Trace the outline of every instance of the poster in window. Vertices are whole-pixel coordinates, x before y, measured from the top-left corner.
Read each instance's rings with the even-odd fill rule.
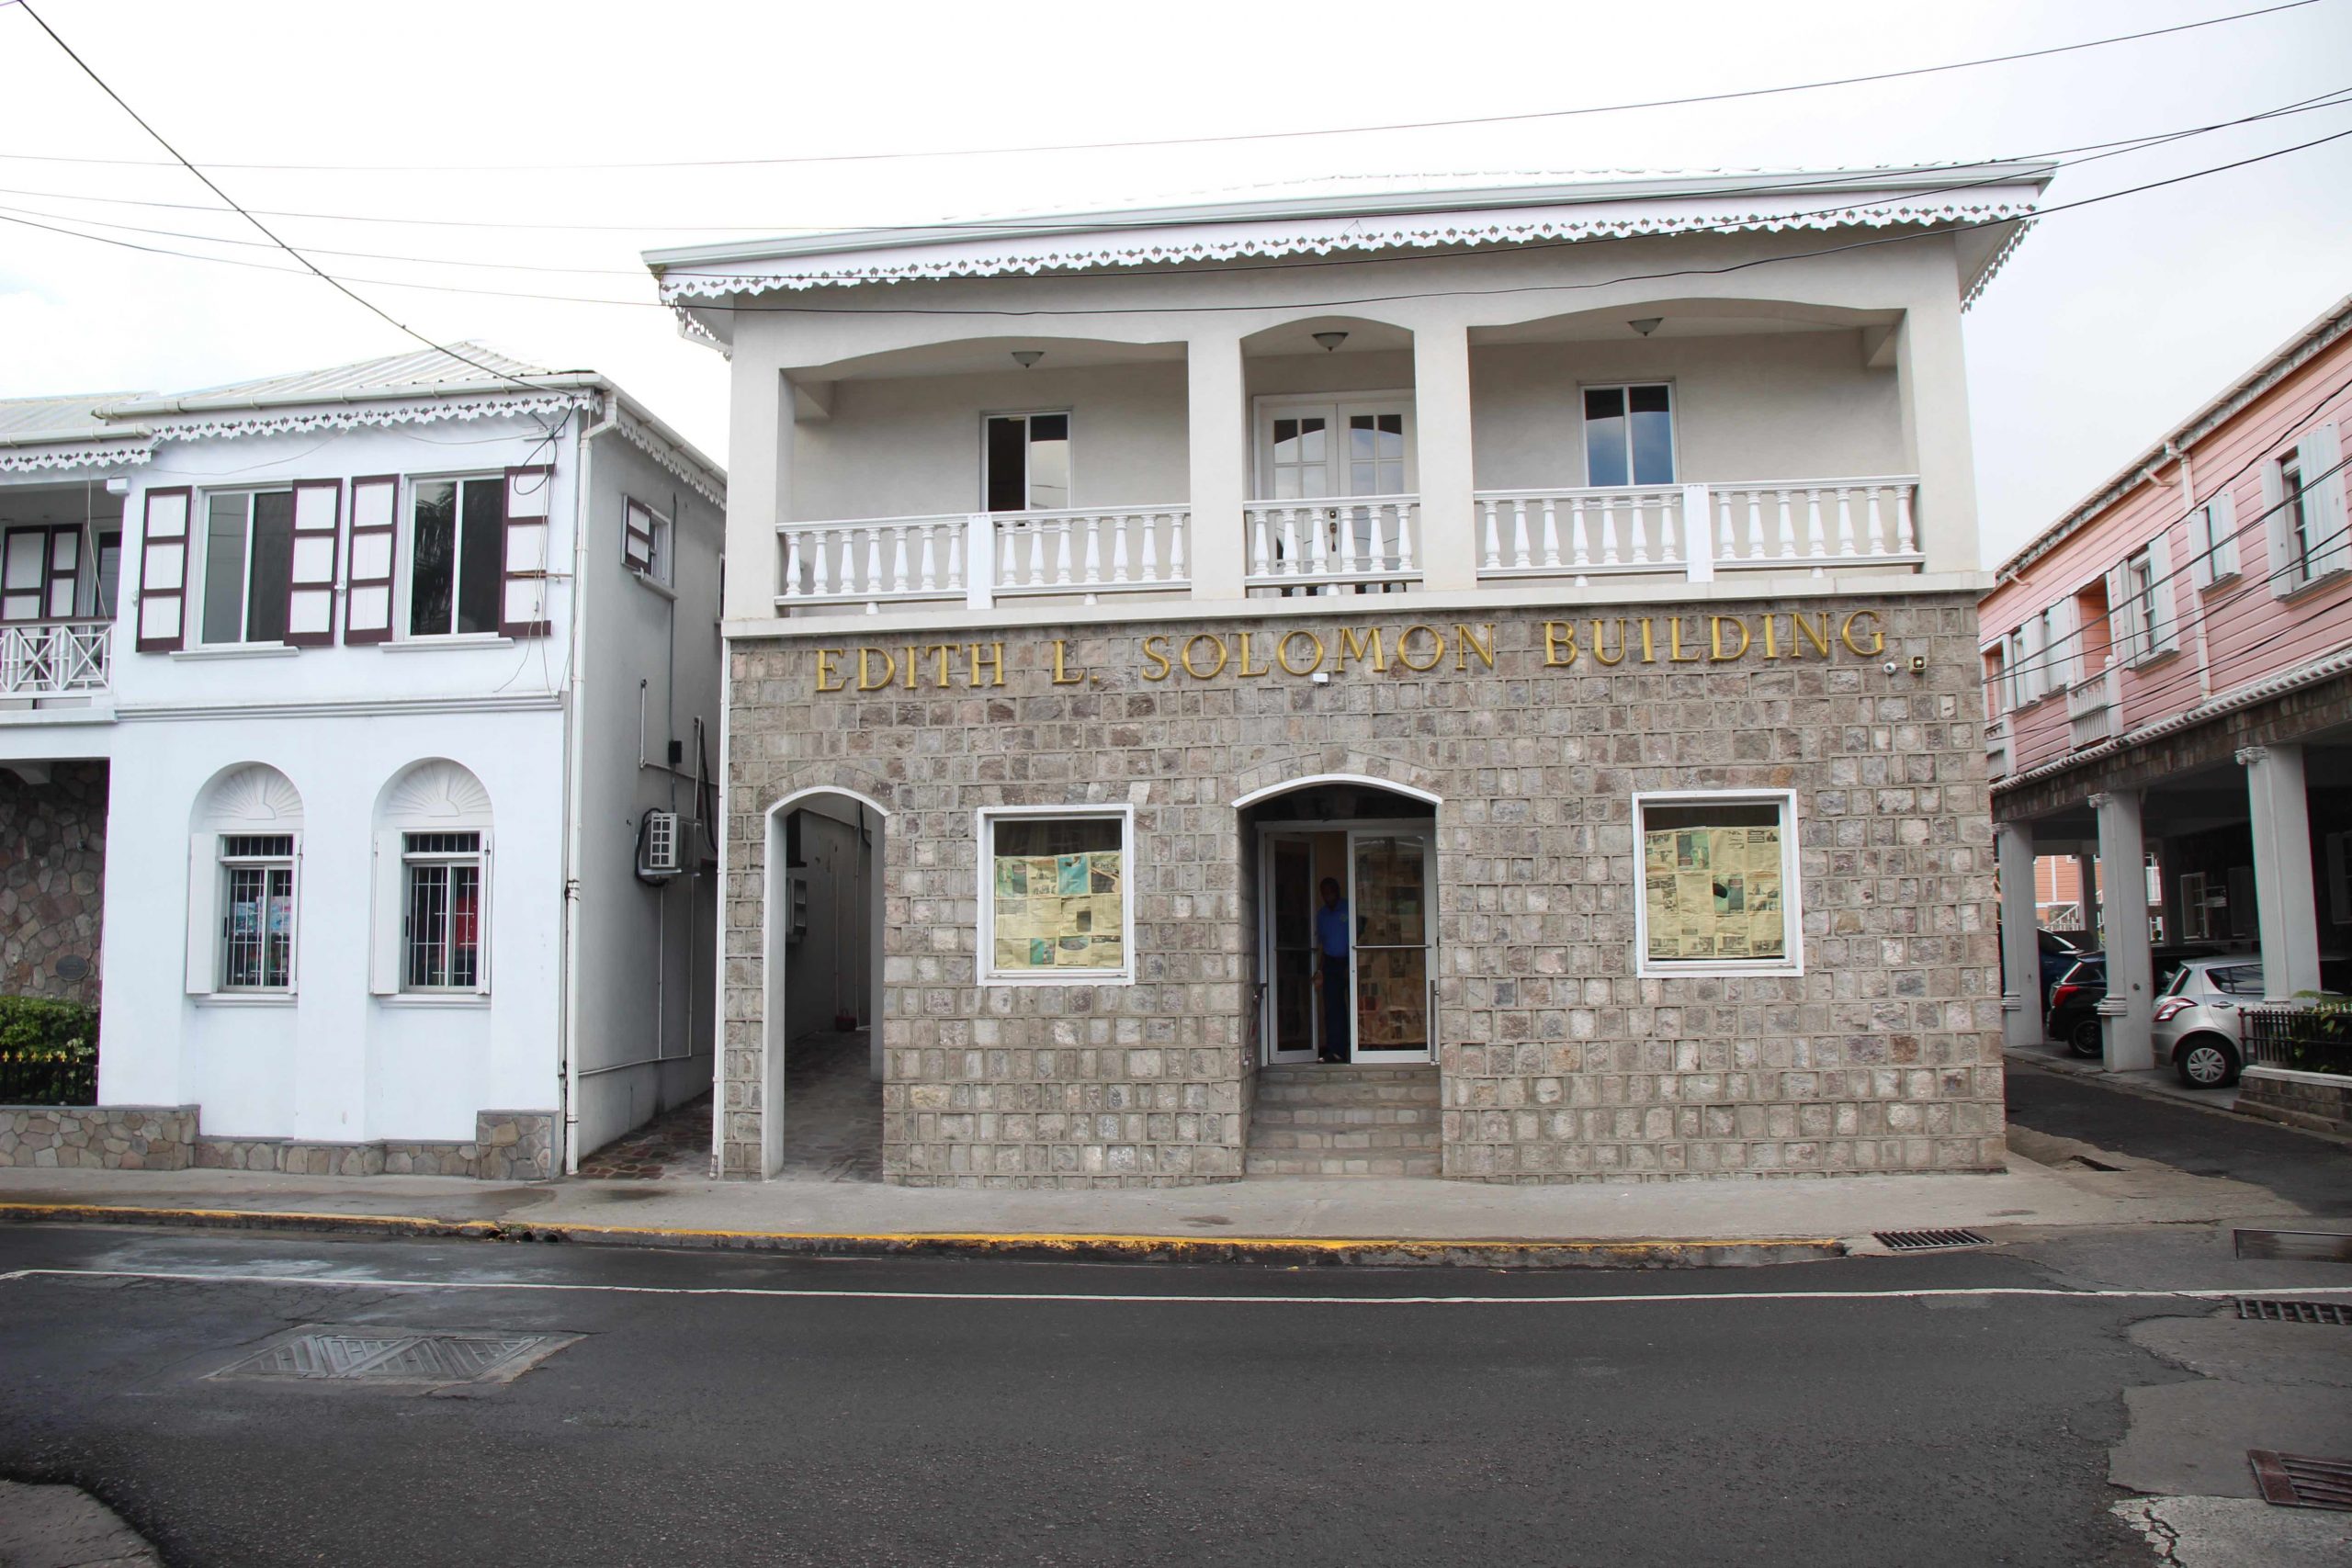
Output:
[[[1093,851],[1055,855],[999,855],[992,864],[993,967],[998,971],[1120,969],[1124,964],[1123,856],[1117,851]]]
[[[1645,832],[1643,865],[1647,958],[1654,960],[1781,960],[1786,956],[1782,891],[1782,832],[1779,826],[1655,829]]]

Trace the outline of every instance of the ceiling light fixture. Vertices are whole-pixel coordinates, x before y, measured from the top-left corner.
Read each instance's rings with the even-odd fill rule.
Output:
[[[1335,351],[1350,335],[1346,331],[1329,330],[1314,333],[1312,336],[1314,341],[1319,344],[1328,352]]]
[[[1012,357],[1025,370],[1031,368],[1044,357],[1043,351],[1030,350],[1012,351]]]
[[[1663,318],[1653,317],[1630,320],[1627,323],[1636,333],[1645,338],[1651,334],[1662,323]]]

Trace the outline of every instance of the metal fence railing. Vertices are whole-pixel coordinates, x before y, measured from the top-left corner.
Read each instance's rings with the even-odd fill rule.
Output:
[[[95,1054],[66,1055],[39,1048],[0,1052],[0,1105],[95,1106],[96,1063]]]
[[[2352,1075],[2352,1012],[2293,1008],[2252,1008],[2242,1010],[2242,1041],[2247,1064],[2305,1071]]]

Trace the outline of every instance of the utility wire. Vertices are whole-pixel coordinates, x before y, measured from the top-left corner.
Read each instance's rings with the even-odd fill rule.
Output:
[[[1341,299],[1152,307],[1146,313],[1159,315],[1247,313],[1310,306],[1329,310],[1421,299],[1583,291],[1627,283],[1724,276],[1754,268],[2003,225],[2031,223],[2051,216],[2256,164],[2351,137],[2348,130],[2237,160],[2018,215],[1951,224],[1713,266],[1691,266],[1596,279],[1485,288],[1415,290]],[[938,316],[995,319],[1073,318],[1138,313],[1136,307],[1007,308],[796,305],[740,300],[708,307],[747,314],[767,313],[853,316]],[[677,308],[668,301],[559,295],[372,277],[354,277],[347,281],[379,287],[536,301],[665,310]],[[275,272],[292,271],[265,264],[117,240],[0,213],[1,221],[138,251]],[[1679,234],[1739,231],[1740,225],[1713,224],[1676,231]]]
[[[2176,25],[2077,42],[1944,63],[1749,89],[1489,116],[1277,131],[846,153],[701,160],[454,165],[221,163],[211,165],[221,169],[394,173],[602,171],[835,164],[1131,150],[1297,140],[1335,136],[1422,131],[1547,120],[1729,102],[1945,73],[2044,58],[2199,30],[2303,8],[2318,0],[2288,0],[2281,4]],[[8,158],[102,164],[148,164],[152,161],[8,153]]]
[[[2215,131],[2352,105],[2352,87],[2345,87],[2227,120],[2065,148],[2016,154],[1988,162],[1996,165],[2059,159],[2062,172]],[[644,278],[646,267],[579,267],[342,249],[306,244],[309,254],[452,267]],[[33,208],[0,205],[0,214],[126,232],[255,249],[272,249],[270,242],[105,220]],[[1425,261],[1419,255],[1355,255],[1233,264],[1218,269],[1224,272],[1369,265]],[[1461,248],[1445,253],[1451,258],[1516,254],[1566,245],[1603,243],[1632,236],[1595,236],[1589,239]],[[1743,194],[1793,194],[1815,185],[1839,183],[1851,177],[1843,174],[1826,174],[1810,179],[1794,178],[1773,187],[1744,187]],[[1181,274],[1190,268],[1126,268],[1114,273],[1070,274],[1071,280],[1106,280]],[[1785,219],[1814,217],[1857,209],[1869,203],[1850,203],[1781,215]],[[331,214],[274,214],[398,224],[409,220]],[[1954,191],[2006,181],[2007,175],[1997,175],[1948,188]],[[155,204],[207,212],[226,210],[197,204]],[[672,269],[670,276],[701,276],[691,269]],[[76,200],[113,199],[133,205],[125,199],[72,196]],[[934,225],[892,226],[928,229]]]
[[[527,389],[538,389],[533,383],[464,355],[408,325],[354,290],[345,281],[325,272],[242,206],[204,172],[187,159],[100,76],[34,9],[28,0],[18,0],[21,8],[75,65],[183,167],[198,179],[225,207],[236,212],[309,272],[402,333],[463,364]]]

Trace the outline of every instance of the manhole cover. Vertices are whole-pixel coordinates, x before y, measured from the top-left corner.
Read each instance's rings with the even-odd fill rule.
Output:
[[[353,1382],[435,1386],[507,1382],[578,1339],[576,1335],[489,1331],[405,1331],[378,1327],[339,1328],[314,1325],[279,1336],[266,1346],[210,1375],[214,1378]]]
[[[2239,1319],[2319,1325],[2352,1325],[2352,1305],[2326,1303],[2239,1298],[2235,1303]]]
[[[2273,1505],[2352,1511],[2352,1461],[2281,1453],[2271,1450],[2248,1450],[2248,1458],[2264,1499]]]
[[[1910,1251],[1989,1245],[1987,1238],[1969,1229],[1926,1229],[1873,1233],[1874,1238],[1891,1251]]]

